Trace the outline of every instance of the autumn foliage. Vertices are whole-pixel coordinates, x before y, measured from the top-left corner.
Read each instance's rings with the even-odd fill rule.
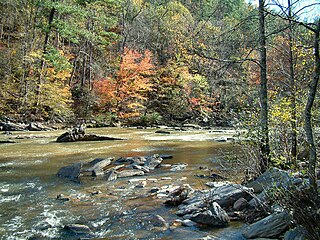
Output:
[[[144,104],[148,99],[149,93],[152,89],[152,84],[150,80],[155,71],[155,68],[152,62],[152,54],[148,49],[142,54],[135,50],[125,48],[119,68],[114,77],[108,77],[95,82],[95,89],[99,99],[99,107],[107,112],[113,112],[118,118],[123,119],[140,116],[144,109],[145,109]]]

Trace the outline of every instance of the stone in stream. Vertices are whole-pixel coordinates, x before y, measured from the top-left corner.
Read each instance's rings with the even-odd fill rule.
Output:
[[[168,195],[168,199],[164,204],[168,206],[177,206],[179,205],[188,197],[189,193],[193,191],[194,190],[190,187],[191,186],[187,184],[185,185],[180,187],[176,189]]]
[[[189,164],[183,163],[178,163],[180,164],[176,164],[172,165],[170,171],[176,172],[177,171],[181,171],[185,169],[188,165]]]
[[[170,132],[168,131],[162,130],[158,130],[154,133],[166,134],[170,134]]]
[[[84,164],[80,163],[76,163],[74,164],[60,168],[60,169],[57,174],[58,177],[63,178],[67,178],[73,180],[78,180],[81,172],[82,166]]]
[[[109,170],[109,171],[105,173],[105,177],[106,181],[112,181],[116,180],[118,176],[115,170],[113,169]]]
[[[93,166],[86,170],[84,171],[89,172],[91,172],[92,176],[96,177],[94,176],[104,175],[104,171],[106,167],[110,165],[114,159],[112,158],[103,159],[99,158],[101,159],[95,159],[88,164],[93,165]]]
[[[63,194],[58,194],[56,198],[57,200],[66,201],[70,201],[70,197],[63,196],[65,195]]]
[[[228,216],[227,214],[217,203],[213,202],[209,209],[204,211],[195,213],[191,215],[190,220],[191,220],[197,223],[210,226],[217,227],[224,227],[228,225],[230,221]]]
[[[64,228],[66,230],[68,230],[76,234],[86,234],[91,233],[91,229],[88,226],[80,224],[67,224],[69,225],[65,225]]]
[[[120,178],[130,177],[137,176],[142,176],[144,175],[144,171],[138,170],[126,170],[118,172],[117,173],[117,177]]]
[[[0,144],[5,144],[10,143],[10,144],[14,143],[18,143],[12,140],[0,140]]]
[[[148,167],[151,170],[153,170],[159,166],[160,166],[160,165],[163,160],[158,154],[154,154],[154,155],[146,157],[146,163],[145,161],[144,167]]]
[[[274,213],[267,217],[259,221],[252,224],[247,227],[242,231],[242,235],[246,238],[250,239],[253,238],[277,238],[280,234],[284,233],[287,228],[289,227],[291,220],[292,220],[290,215],[286,212],[283,212],[279,213]]]

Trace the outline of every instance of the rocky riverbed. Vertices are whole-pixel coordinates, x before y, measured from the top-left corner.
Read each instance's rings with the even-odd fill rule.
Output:
[[[41,131],[36,133],[20,132],[2,136],[3,140],[13,140],[18,142],[1,144],[0,161],[0,209],[0,235],[5,239],[154,239],[231,239],[262,238],[280,239],[285,236],[300,235],[295,231],[286,232],[294,225],[288,225],[291,221],[283,210],[269,203],[267,190],[271,183],[292,181],[296,184],[301,184],[303,180],[291,177],[286,173],[275,169],[272,177],[263,176],[250,185],[246,186],[231,182],[237,179],[220,169],[218,162],[223,161],[224,154],[229,151],[236,152],[235,147],[228,142],[236,132],[228,130],[202,130],[184,131],[165,129],[171,133],[156,133],[157,129],[107,129],[88,129],[88,134],[126,139],[121,141],[63,142],[56,142],[57,137],[62,135],[66,131]],[[262,225],[267,228],[262,231],[257,231]],[[271,228],[280,230],[268,232]],[[271,222],[277,225],[267,225]]]

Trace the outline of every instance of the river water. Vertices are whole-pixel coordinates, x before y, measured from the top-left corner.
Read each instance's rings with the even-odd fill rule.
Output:
[[[14,135],[1,136],[2,139],[15,138],[16,144],[0,144],[0,239],[130,239],[198,239],[209,235],[214,239],[241,239],[237,230],[242,223],[233,223],[229,228],[217,229],[189,227],[174,227],[164,230],[152,223],[157,215],[162,216],[169,225],[178,218],[175,214],[176,209],[163,206],[163,200],[148,194],[153,187],[164,188],[174,185],[189,184],[196,189],[205,188],[204,184],[208,179],[203,180],[194,175],[199,174],[211,174],[199,169],[205,167],[216,171],[218,167],[217,161],[223,160],[225,153],[235,149],[232,144],[216,141],[222,138],[230,137],[236,132],[230,131],[174,131],[169,134],[156,134],[155,129],[102,128],[98,129],[88,129],[87,133],[99,134],[128,139],[123,141],[108,141],[65,143],[58,143],[54,140],[65,131],[37,132],[15,132]],[[171,172],[169,168],[161,168],[143,177],[148,182],[144,188],[140,188],[123,178],[110,183],[100,179],[84,178],[80,184],[56,177],[57,171],[62,167],[73,163],[90,161],[96,158],[139,156],[151,155],[153,154],[168,154],[173,155],[172,159],[163,160],[163,164],[171,164],[184,163],[189,164],[184,171]],[[93,232],[85,235],[79,235],[63,229],[64,224],[76,224],[88,225]],[[71,201],[63,201],[55,199],[58,194],[63,194],[70,197]],[[93,194],[98,190],[100,194]]]

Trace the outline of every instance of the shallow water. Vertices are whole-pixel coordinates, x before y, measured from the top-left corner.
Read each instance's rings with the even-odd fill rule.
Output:
[[[215,142],[215,140],[233,136],[234,131],[207,131],[173,132],[167,135],[161,134],[156,134],[154,129],[145,130],[113,128],[101,128],[99,129],[88,129],[87,133],[103,134],[113,137],[118,137],[128,139],[123,141],[109,141],[66,143],[56,143],[55,139],[65,131],[39,132],[18,132],[8,136],[2,135],[2,139],[14,138],[17,144],[0,144],[0,239],[26,239],[37,236],[41,239],[78,239],[82,237],[93,239],[195,239],[209,235],[219,239],[242,239],[236,231],[242,224],[232,223],[230,228],[220,229],[202,229],[181,227],[165,231],[155,228],[150,222],[155,215],[160,215],[170,224],[173,220],[178,218],[175,214],[175,209],[165,207],[162,199],[151,196],[147,192],[153,187],[165,187],[169,185],[179,185],[187,183],[197,189],[204,188],[204,180],[196,177],[195,174],[204,174],[203,170],[199,170],[199,166],[204,166],[215,171],[218,167],[217,160],[222,160],[225,153],[235,148],[231,144]],[[84,162],[103,157],[140,156],[156,154],[173,154],[173,159],[164,160],[164,164],[187,163],[186,171],[172,172],[165,168],[161,168],[143,177],[147,182],[147,187],[138,190],[135,185],[128,183],[128,179],[119,179],[113,183],[89,178],[84,180],[81,184],[58,178],[54,176],[61,167],[80,161]],[[92,233],[88,235],[76,235],[62,229],[64,225],[72,223],[85,224],[91,228]],[[71,197],[71,201],[64,202],[56,199],[57,195],[61,193]],[[18,134],[21,138],[33,136],[29,139],[16,139]],[[102,193],[95,195],[91,193],[98,190]],[[164,177],[171,177],[171,180],[160,180]]]

